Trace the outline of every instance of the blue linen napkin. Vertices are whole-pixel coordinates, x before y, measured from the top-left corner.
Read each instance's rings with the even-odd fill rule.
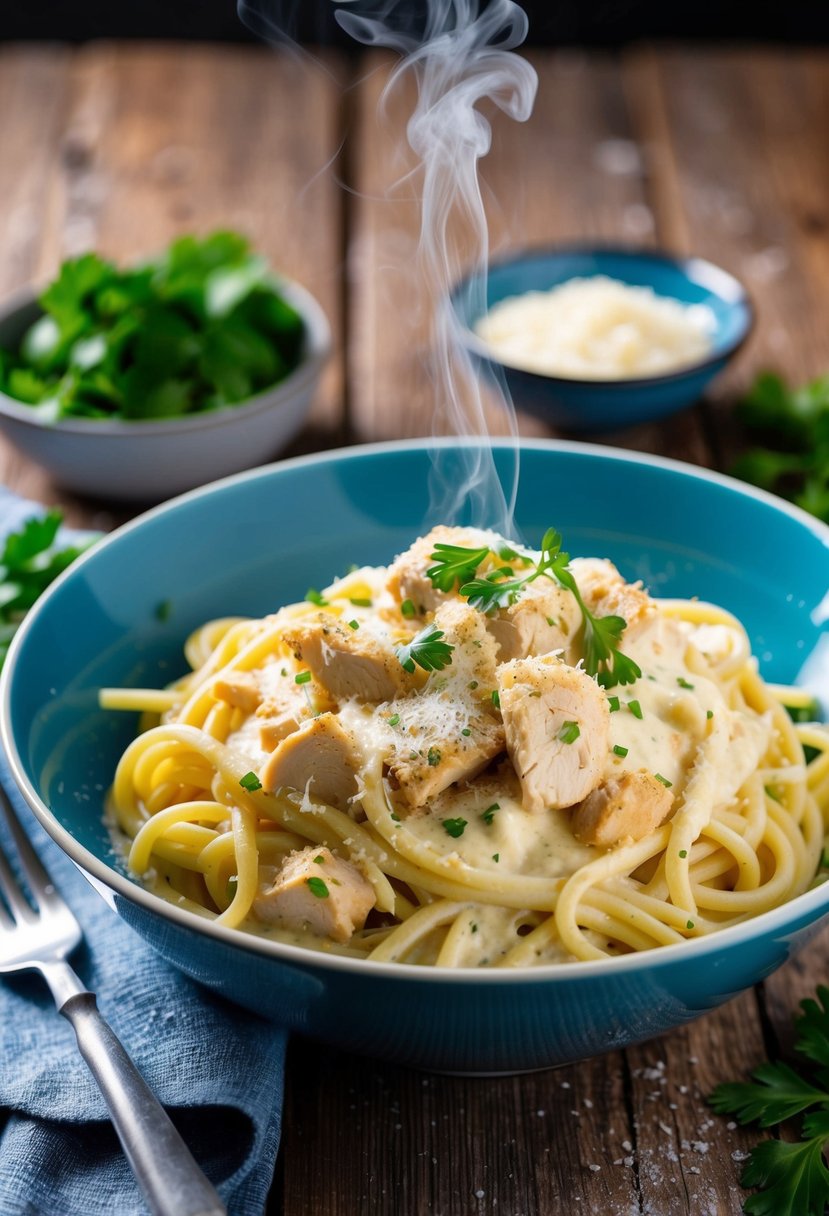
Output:
[[[284,1073],[285,1032],[219,998],[169,966],[117,916],[37,823],[12,781],[4,756],[0,752],[0,778],[46,867],[83,927],[86,941],[70,960],[86,986],[97,994],[99,1006],[159,1099],[164,1103],[198,1162],[217,1187],[232,1216],[256,1216],[264,1211],[279,1141]],[[4,1216],[142,1216],[147,1210],[109,1122],[105,1104],[78,1051],[71,1026],[57,1012],[42,980],[35,976],[0,980],[0,1213]],[[0,539],[43,509],[0,488]],[[0,843],[9,844],[0,820]]]

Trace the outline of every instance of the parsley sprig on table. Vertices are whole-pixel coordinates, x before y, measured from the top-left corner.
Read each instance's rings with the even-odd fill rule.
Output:
[[[247,240],[236,233],[218,231],[206,237],[182,236],[152,263],[122,270],[93,252],[64,262],[57,276],[39,298],[43,312],[13,350],[0,350],[0,390],[31,407],[45,421],[74,418],[164,419],[235,404],[280,381],[299,363],[304,331],[302,318],[280,293],[264,259],[253,253]]]
[[[766,371],[758,377],[739,409],[739,416],[749,434],[762,445],[751,448],[738,459],[731,470],[736,476],[787,498],[824,521],[829,523],[829,376],[824,376],[796,389],[790,389],[778,375]]]
[[[428,672],[441,670],[451,663],[452,645],[443,641],[444,632],[431,623],[423,628],[408,643],[395,646],[395,653],[405,671],[414,673],[416,665]]]
[[[3,663],[13,636],[26,613],[45,589],[83,550],[84,546],[72,545],[61,547],[56,544],[57,535],[62,519],[60,511],[52,510],[42,516],[29,519],[20,530],[7,536],[0,558],[0,668]]]
[[[599,682],[606,688],[631,683],[641,676],[641,670],[636,663],[622,652],[619,645],[626,623],[623,617],[615,615],[597,617],[587,608],[569,565],[569,554],[562,550],[562,536],[553,528],[549,528],[542,539],[540,557],[526,573],[517,576],[511,566],[498,567],[483,577],[476,577],[479,568],[489,555],[490,550],[436,545],[431,559],[437,563],[426,572],[435,586],[443,590],[451,590],[460,571],[468,571],[468,579],[460,584],[460,594],[468,599],[469,604],[485,613],[491,613],[515,603],[528,585],[542,577],[547,577],[572,593],[578,604],[584,623],[584,665],[587,672],[598,677]],[[445,559],[442,550],[453,550]]]
[[[744,1211],[751,1216],[823,1216],[829,1200],[829,1172],[823,1155],[829,1146],[829,988],[822,986],[817,988],[817,998],[801,1001],[802,1014],[794,1020],[797,1033],[795,1050],[806,1062],[811,1074],[809,1078],[782,1062],[764,1063],[753,1072],[752,1082],[720,1084],[708,1099],[717,1114],[733,1114],[741,1124],[756,1123],[763,1129],[775,1126],[804,1112],[800,1142],[769,1140],[756,1145],[741,1175],[742,1186],[761,1188],[744,1203]]]

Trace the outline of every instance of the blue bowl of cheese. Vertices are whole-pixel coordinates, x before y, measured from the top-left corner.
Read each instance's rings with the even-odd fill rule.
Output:
[[[715,933],[612,959],[515,968],[427,967],[405,962],[384,963],[326,953],[240,931],[161,898],[130,874],[105,822],[105,798],[119,757],[138,729],[138,713],[111,713],[98,707],[101,686],[162,688],[183,671],[182,646],[193,630],[210,617],[261,616],[319,586],[349,562],[372,565],[388,562],[428,526],[429,484],[437,457],[451,486],[490,455],[478,445],[449,440],[380,445],[300,458],[224,480],[156,508],[96,544],[50,587],[20,627],[0,679],[0,736],[15,777],[40,823],[132,927],[171,963],[224,996],[301,1033],[352,1051],[435,1070],[486,1074],[540,1068],[573,1061],[663,1033],[711,1010],[778,968],[829,919],[829,883],[821,882],[780,906]],[[517,532],[533,543],[555,522],[574,556],[605,555],[630,579],[641,578],[660,597],[706,598],[742,619],[765,679],[825,692],[829,642],[829,528],[786,503],[720,475],[659,458],[577,443],[523,442],[516,512]],[[492,453],[498,476],[507,485],[515,469],[515,447],[500,441]],[[274,545],[274,520],[289,521]]]
[[[658,419],[695,403],[745,342],[753,326],[754,311],[745,287],[730,273],[703,259],[627,248],[575,246],[525,252],[490,265],[486,277],[474,273],[457,285],[449,297],[459,336],[481,374],[506,388],[516,406],[557,427],[574,432],[613,430]]]

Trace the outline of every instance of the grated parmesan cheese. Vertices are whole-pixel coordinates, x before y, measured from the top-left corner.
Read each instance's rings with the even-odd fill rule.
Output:
[[[710,353],[715,322],[711,309],[703,305],[686,305],[677,300],[655,294],[650,288],[631,286],[603,275],[589,278],[574,278],[546,292],[533,291],[498,302],[476,325],[476,331],[500,361],[512,367],[571,378],[605,380],[644,377],[670,372],[702,360]]]

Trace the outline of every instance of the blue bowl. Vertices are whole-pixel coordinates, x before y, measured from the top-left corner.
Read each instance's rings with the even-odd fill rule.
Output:
[[[577,246],[527,252],[489,266],[485,297],[477,275],[464,280],[451,292],[451,304],[461,324],[463,340],[483,374],[505,382],[515,405],[555,426],[576,432],[616,429],[660,418],[693,404],[746,340],[754,323],[754,310],[744,287],[734,276],[701,258],[679,258],[644,250]],[[636,379],[586,380],[530,372],[499,362],[473,329],[487,309],[504,300],[531,291],[547,291],[573,278],[603,275],[633,286],[648,287],[661,296],[671,297],[684,304],[706,304],[716,319],[711,352],[705,359],[674,372]]]
[[[720,1004],[780,966],[829,917],[829,883],[770,912],[706,938],[614,960],[513,971],[445,970],[368,963],[258,939],[208,922],[147,892],[123,871],[102,823],[102,795],[137,724],[131,715],[99,712],[95,698],[100,685],[165,685],[183,671],[182,642],[196,624],[227,613],[261,615],[323,583],[348,563],[385,563],[426,526],[431,445],[417,442],[350,450],[300,459],[219,482],[151,511],[98,544],[47,591],[20,629],[2,678],[0,731],[16,778],[40,822],[114,904],[120,914],[170,962],[232,1000],[296,1029],[341,1047],[432,1069],[488,1073],[538,1068],[571,1061],[662,1033]],[[711,598],[745,621],[766,677],[829,689],[829,529],[779,500],[720,476],[661,459],[576,444],[535,442],[523,445],[516,517],[526,540],[536,542],[550,523],[561,529],[572,552],[610,556],[629,578],[643,577],[658,594]],[[478,447],[455,442],[438,445],[448,483],[461,479]],[[503,443],[495,446],[495,464],[505,481],[512,476],[516,452]],[[170,617],[160,622],[155,609],[168,600]]]

